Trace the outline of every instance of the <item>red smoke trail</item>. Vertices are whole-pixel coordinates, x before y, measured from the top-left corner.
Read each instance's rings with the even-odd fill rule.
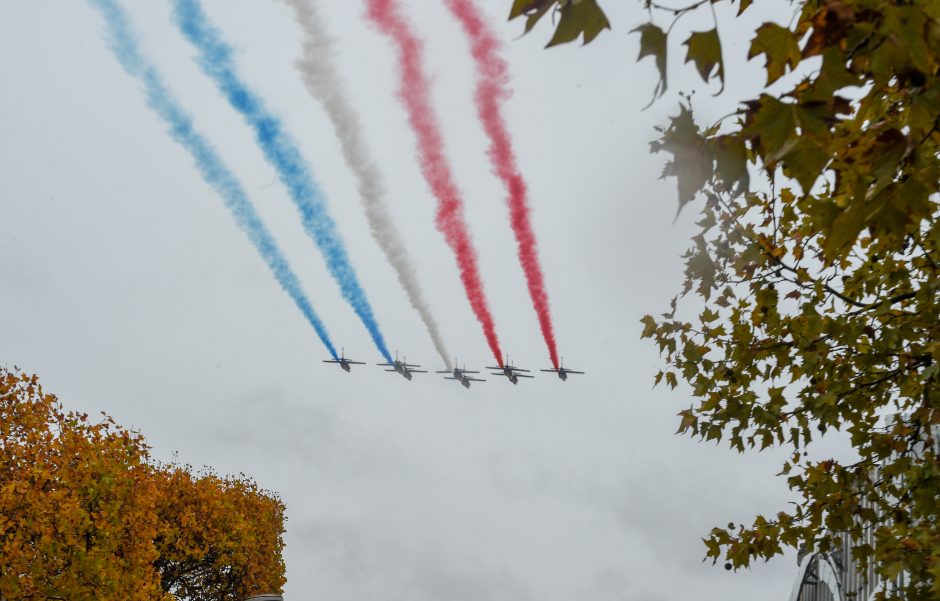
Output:
[[[500,43],[490,30],[473,0],[447,0],[446,5],[460,22],[471,43],[471,52],[476,64],[478,79],[475,94],[477,112],[490,142],[488,153],[494,171],[507,189],[512,228],[518,245],[518,256],[525,275],[529,291],[553,366],[557,369],[559,365],[548,298],[538,257],[535,236],[530,223],[526,184],[517,166],[509,134],[501,112],[502,102],[512,94],[508,87],[509,77],[506,64],[501,55]]]
[[[423,175],[438,201],[436,224],[456,256],[461,279],[473,311],[481,324],[487,341],[499,366],[503,365],[502,354],[478,270],[476,256],[462,213],[463,202],[453,179],[449,163],[444,152],[442,137],[430,101],[430,89],[423,67],[423,48],[419,39],[413,34],[407,21],[400,12],[397,0],[366,0],[367,14],[380,30],[394,41],[398,50],[400,84],[398,94],[408,113],[409,121],[417,139],[419,161]]]

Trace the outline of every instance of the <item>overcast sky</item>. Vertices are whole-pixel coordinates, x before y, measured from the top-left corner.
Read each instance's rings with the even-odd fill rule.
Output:
[[[418,374],[412,383],[369,364],[348,374],[326,364],[323,346],[213,193],[107,49],[98,13],[82,2],[4,2],[0,8],[0,363],[38,373],[68,408],[107,413],[145,435],[158,457],[250,475],[287,502],[287,599],[450,601],[549,600],[784,599],[797,569],[792,554],[736,575],[703,562],[702,538],[713,526],[783,509],[789,493],[776,473],[783,458],[773,453],[743,455],[675,436],[676,412],[690,405],[688,390],[651,390],[659,362],[654,345],[639,339],[641,315],[662,312],[681,284],[681,255],[693,230],[694,204],[675,222],[675,183],[658,181],[664,157],[647,154],[654,127],[677,108],[675,92],[701,84],[672,47],[670,93],[644,112],[656,81],[652,60],[635,63],[638,39],[627,32],[645,19],[639,2],[604,1],[615,28],[589,46],[542,49],[551,32],[547,23],[520,39],[522,22],[505,22],[511,0],[484,2],[503,41],[516,90],[506,109],[521,167],[526,176],[559,345],[566,365],[590,373],[563,383],[547,374],[515,386],[493,377],[467,390],[434,374]],[[328,119],[308,93],[293,65],[302,41],[289,9],[279,2],[207,0],[205,9],[237,49],[241,73],[287,125],[329,197],[329,205],[391,348],[432,369],[442,368],[430,341],[372,237]],[[464,296],[450,251],[433,225],[434,202],[414,159],[414,140],[394,93],[397,84],[391,47],[365,20],[361,1],[321,0],[353,100],[389,188],[389,198],[448,346],[471,369],[493,362]],[[474,74],[463,33],[440,2],[405,2],[426,47],[434,94],[503,347],[520,367],[543,368],[550,365],[517,260],[500,182],[491,174],[472,101]],[[345,303],[248,128],[191,61],[194,51],[173,27],[168,2],[126,3],[147,54],[158,64],[171,89],[235,172],[281,243],[322,319],[348,356],[373,363],[380,359],[360,322]],[[728,68],[728,90],[717,98],[700,91],[694,101],[703,121],[727,113],[763,81],[760,64],[735,61]],[[727,54],[746,55],[746,33],[765,19],[789,20],[789,3],[764,1],[738,22],[719,11]],[[692,17],[684,25],[707,27]]]

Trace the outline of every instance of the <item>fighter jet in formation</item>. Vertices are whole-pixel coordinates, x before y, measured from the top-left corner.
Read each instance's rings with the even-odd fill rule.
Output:
[[[586,372],[568,369],[563,366],[563,358],[561,364],[557,369],[543,369],[539,371],[546,372],[556,373],[562,381],[566,381],[568,374],[583,374]]]
[[[344,348],[341,352],[341,356],[337,359],[325,360],[322,361],[325,363],[339,364],[344,371],[348,372],[352,371],[350,366],[354,364],[359,365],[363,365],[366,363],[344,358]]]
[[[399,361],[396,354],[396,358],[394,362],[390,363],[378,363],[377,365],[385,367],[390,367],[393,369],[386,369],[387,372],[396,372],[400,374],[407,380],[412,380],[412,374],[417,373],[429,373],[425,370],[413,369],[422,366],[415,364],[410,364],[406,363],[407,359],[403,361]]]
[[[529,372],[530,370],[514,367],[507,357],[502,367],[497,367],[487,366],[487,369],[496,370],[490,375],[505,376],[514,385],[518,384],[518,378],[534,378],[534,376],[519,372]]]
[[[466,374],[477,374],[481,372],[475,371],[467,370],[465,366],[461,368],[454,367],[452,371],[446,370],[436,372],[442,374],[452,374],[452,376],[448,376],[443,379],[456,380],[460,382],[465,388],[469,389],[472,381],[481,382],[485,381],[485,380],[467,376]],[[456,357],[455,359],[455,367],[456,365]]]
[[[514,366],[507,355],[506,359],[501,367],[487,365],[486,369],[494,370],[491,375],[505,377],[514,385],[519,384],[519,378],[535,378],[529,374],[530,370]],[[408,380],[412,380],[415,373],[428,373],[427,370],[417,369],[420,365],[407,363],[407,359],[399,360],[397,352],[394,362],[377,363],[376,365],[385,367],[387,372],[396,372]],[[471,386],[471,382],[482,382],[487,380],[473,377],[469,374],[479,374],[479,371],[467,370],[465,366],[461,368],[455,367],[451,370],[436,371],[440,374],[448,374],[444,379],[457,381],[468,390]],[[322,361],[326,363],[337,364],[345,371],[350,373],[352,365],[364,365],[364,362],[356,361],[345,357],[344,350],[341,350],[340,357]],[[556,374],[562,382],[567,380],[569,374],[585,374],[586,372],[565,368],[562,360],[558,368],[542,369],[538,371]]]

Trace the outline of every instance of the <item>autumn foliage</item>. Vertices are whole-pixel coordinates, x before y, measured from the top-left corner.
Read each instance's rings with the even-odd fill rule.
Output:
[[[665,363],[655,379],[694,399],[681,414],[679,431],[744,452],[780,446],[789,455],[781,470],[796,499],[773,516],[758,516],[749,524],[715,528],[705,540],[708,557],[736,568],[780,554],[787,546],[825,553],[848,542],[855,560],[889,584],[904,573],[903,583],[883,587],[877,599],[940,599],[940,285],[940,3],[936,0],[808,0],[791,2],[794,16],[787,23],[766,22],[749,32],[736,19],[755,5],[749,0],[690,0],[686,3],[643,0],[650,21],[638,26],[639,58],[650,57],[659,77],[653,99],[666,93],[668,56],[679,50],[713,92],[720,93],[729,78],[725,55],[737,51],[763,64],[766,82],[753,98],[729,99],[728,114],[714,122],[700,122],[688,93],[651,148],[668,156],[663,176],[677,182],[680,207],[697,202],[699,230],[686,254],[686,285],[661,317],[644,316],[642,336],[653,339]],[[594,38],[609,25],[597,0],[514,0],[510,16],[527,17],[526,30],[551,10],[558,18],[552,43]],[[840,430],[852,449],[844,458],[817,456],[816,440]],[[746,44],[722,42],[728,36],[750,36]]]
[[[122,429],[108,417],[92,423],[87,415],[64,411],[55,397],[44,393],[36,377],[0,369],[0,598],[9,601],[24,599],[103,600],[241,600],[253,593],[278,592],[285,581],[282,556],[284,507],[278,498],[262,491],[248,478],[221,478],[211,474],[195,475],[186,467],[157,465],[150,459],[147,445],[139,434]]]

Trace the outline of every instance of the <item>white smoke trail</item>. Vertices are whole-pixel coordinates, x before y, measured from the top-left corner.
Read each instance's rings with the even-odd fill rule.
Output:
[[[438,353],[448,369],[453,367],[437,324],[424,297],[405,245],[392,219],[389,208],[385,201],[385,187],[380,173],[365,143],[358,117],[353,110],[342,78],[337,71],[334,61],[334,46],[317,7],[312,0],[285,0],[294,9],[296,21],[304,32],[302,56],[296,63],[308,92],[321,103],[332,122],[340,142],[344,159],[357,180],[359,193],[372,234],[395,271],[399,282],[424,324]]]

